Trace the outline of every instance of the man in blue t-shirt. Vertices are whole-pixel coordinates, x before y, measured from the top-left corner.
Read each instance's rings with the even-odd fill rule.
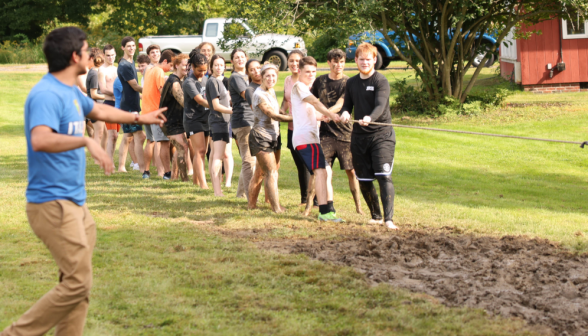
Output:
[[[138,77],[133,58],[136,48],[134,37],[127,36],[122,39],[121,44],[124,55],[119,62],[117,70],[117,74],[121,81],[123,88],[120,108],[121,110],[137,114],[141,111],[140,98],[140,93],[142,93],[142,88],[138,83]],[[146,136],[141,125],[127,124],[123,124],[122,128],[124,134],[132,134],[134,145],[135,153],[140,169],[143,173],[143,178],[149,178],[149,163],[144,163],[144,156],[143,145],[146,139]]]
[[[165,118],[162,114],[164,109],[142,116],[126,113],[105,104],[96,104],[75,86],[77,76],[85,73],[89,57],[86,34],[76,27],[64,27],[53,31],[47,35],[43,45],[43,50],[50,70],[30,92],[25,103],[25,134],[27,142],[28,172],[27,200],[26,211],[31,228],[47,247],[59,267],[60,283],[45,295],[20,318],[5,329],[0,336],[27,335],[43,335],[55,326],[55,335],[82,335],[89,301],[89,294],[92,282],[92,254],[96,237],[96,226],[86,204],[85,177],[86,156],[83,147],[87,149],[107,175],[113,172],[113,161],[95,140],[84,136],[86,118],[114,123],[141,124],[163,124]]]

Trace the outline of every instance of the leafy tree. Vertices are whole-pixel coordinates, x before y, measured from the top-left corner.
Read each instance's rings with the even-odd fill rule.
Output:
[[[105,29],[126,35],[136,36],[172,34],[199,34],[202,30],[204,21],[206,17],[222,15],[224,9],[222,0],[145,0],[141,1],[115,0],[101,0],[96,9],[98,11],[105,11],[110,13],[103,25]]]
[[[30,40],[34,40],[42,35],[47,27],[53,25],[57,22],[61,21],[65,22],[78,23],[83,25],[88,23],[88,17],[92,12],[92,7],[95,2],[94,0],[86,0],[82,1],[76,0],[3,0],[0,5],[0,41],[12,40],[16,37],[24,35]]]
[[[228,15],[248,18],[258,32],[291,32],[301,35],[313,29],[344,32],[350,35],[363,31],[380,31],[402,59],[415,70],[431,100],[438,104],[442,102],[444,97],[450,97],[463,103],[483,67],[477,67],[471,81],[464,86],[464,78],[477,54],[486,54],[480,64],[485,64],[491,54],[495,54],[509,31],[557,17],[583,15],[588,8],[588,0],[422,0],[330,0],[325,1],[311,0],[227,0],[227,7],[232,9]],[[478,37],[485,33],[493,34],[498,42],[494,45],[482,44]]]

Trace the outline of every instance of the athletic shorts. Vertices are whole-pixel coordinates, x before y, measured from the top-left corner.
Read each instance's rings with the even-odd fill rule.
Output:
[[[187,135],[188,139],[190,135],[196,134],[200,132],[204,132],[209,133],[209,126],[207,123],[205,124],[198,122],[192,122],[188,124],[186,123],[183,124],[184,130]]]
[[[387,176],[391,175],[393,169],[395,148],[395,134],[393,129],[385,129],[373,134],[363,135],[353,134],[351,141],[351,149],[353,165],[358,181],[372,181],[378,176]]]
[[[198,131],[196,132],[192,131],[188,132],[187,130],[186,135],[189,140],[190,136],[203,132],[201,133],[204,133],[204,137],[206,138],[210,136],[210,132],[208,131]]]
[[[151,127],[153,125],[145,125],[145,129],[146,139],[149,141],[153,142],[155,141],[153,137],[153,133]]]
[[[183,134],[185,131],[183,125],[184,124],[171,124],[165,123],[163,127],[160,128],[162,129],[164,134],[168,137],[174,135]]]
[[[121,127],[120,124],[116,123],[113,123],[105,122],[106,128],[108,130],[114,130],[118,132],[119,132]],[[104,104],[108,105],[112,107],[115,107],[115,101],[110,100],[106,100],[105,99]]]
[[[287,135],[287,148],[293,151],[295,150],[293,146],[292,140],[293,134],[293,130],[288,130]]]
[[[296,151],[300,156],[303,160],[311,175],[313,175],[313,171],[316,169],[325,168],[326,166],[326,162],[325,157],[320,144],[314,143],[312,144],[301,145],[296,147]]]
[[[276,150],[281,150],[282,146],[282,143],[281,132],[278,136],[277,141],[277,145],[275,149]]]
[[[341,141],[334,137],[329,136],[325,136],[320,139],[320,143],[324,153],[327,163],[332,167],[336,158],[338,158],[340,165],[340,170],[350,170],[354,169],[353,166],[351,151],[350,146],[350,142]]]
[[[162,129],[159,125],[155,124],[151,124],[153,125],[146,125],[146,129],[149,128],[152,136],[152,141],[157,142],[166,141],[170,141],[169,139],[164,133]]]
[[[258,133],[252,130],[249,135],[249,149],[252,156],[256,156],[260,152],[264,151],[262,152],[273,153],[276,149],[277,151],[278,141],[269,141],[260,136]]]
[[[142,125],[136,124],[122,124],[123,133],[134,133],[140,131],[144,130],[143,129]]]
[[[213,142],[216,141],[223,141],[227,143],[230,143],[230,140],[229,133],[212,133],[212,138]]]

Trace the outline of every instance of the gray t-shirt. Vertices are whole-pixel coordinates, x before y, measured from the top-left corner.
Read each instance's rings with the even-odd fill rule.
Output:
[[[210,127],[210,131],[213,133],[229,133],[229,122],[231,115],[218,112],[213,109],[212,100],[215,98],[219,98],[220,104],[226,107],[230,107],[229,94],[222,82],[211,76],[206,83],[206,98],[210,107],[209,121]]]
[[[208,80],[206,77],[202,77],[202,82],[198,81],[193,74],[190,74],[184,81],[182,88],[184,95],[184,116],[183,120],[184,126],[187,131],[189,129],[196,132],[199,131],[209,131],[208,119],[209,115],[209,109],[197,103],[193,98],[200,95],[205,99],[205,87]]]
[[[250,82],[246,90],[245,97],[249,105],[252,106],[253,95],[254,91],[261,85],[254,82]]]
[[[265,140],[270,142],[273,141],[277,141],[279,130],[279,122],[269,117],[260,109],[259,105],[264,102],[274,109],[275,113],[279,113],[279,105],[274,92],[265,91],[259,86],[254,92],[252,102],[254,118],[254,124],[252,129]]]
[[[252,126],[254,121],[253,113],[248,102],[239,94],[248,88],[248,79],[247,75],[242,75],[236,72],[233,72],[229,80],[229,91],[233,107],[233,112],[231,120],[231,125],[233,129],[249,126]]]
[[[93,68],[88,71],[88,73],[86,79],[87,96],[92,99],[91,94],[91,89],[97,89],[97,94],[101,94],[99,87],[98,80],[98,75],[97,70]],[[99,103],[103,103],[105,101],[103,100],[97,100],[93,100]]]

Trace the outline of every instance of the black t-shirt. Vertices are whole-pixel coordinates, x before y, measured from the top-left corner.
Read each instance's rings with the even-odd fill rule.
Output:
[[[141,112],[140,99],[140,94],[133,89],[128,82],[129,81],[134,79],[138,82],[137,72],[136,71],[134,62],[130,62],[123,58],[119,63],[117,70],[117,74],[120,79],[123,88],[122,92],[122,96],[120,105],[120,109],[125,111],[134,112]]]
[[[200,95],[205,99],[205,89],[207,81],[206,77],[202,77],[202,82],[198,81],[193,74],[190,74],[184,81],[182,86],[184,94],[184,117],[183,122],[186,129],[190,126],[201,126],[195,128],[205,131],[209,131],[208,121],[209,113],[209,109],[197,103],[193,98]]]
[[[167,111],[164,112],[167,119],[165,123],[165,128],[170,129],[183,128],[183,119],[184,109],[180,103],[176,99],[173,94],[173,84],[178,82],[181,88],[182,82],[175,74],[171,74],[168,78],[163,87],[161,93],[160,108],[167,107]]]
[[[231,116],[231,125],[233,129],[250,126],[251,127],[253,126],[254,118],[253,112],[248,102],[241,96],[240,92],[246,91],[248,84],[248,79],[247,75],[242,75],[236,72],[233,72],[229,80],[229,87],[228,89],[231,97],[233,113]]]
[[[316,78],[316,79],[311,90],[312,94],[319,99],[322,104],[329,108],[335,105],[340,98],[344,96],[346,84],[349,77],[345,75],[339,80],[334,80],[330,79],[328,74],[326,74]],[[333,121],[326,123],[321,121],[320,128],[320,137],[327,136],[334,137],[341,141],[351,142],[351,138],[352,126],[349,124],[336,123]],[[339,115],[342,113],[339,110]]]
[[[261,85],[254,82],[250,82],[245,92],[246,92],[245,95],[246,100],[250,107],[252,106],[253,94],[255,91],[255,90]]]
[[[385,76],[376,71],[372,76],[366,79],[361,79],[359,74],[351,78],[347,82],[343,106],[340,113],[346,111],[353,115],[355,120],[360,120],[367,116],[371,116],[371,121],[382,123],[391,123],[391,115],[389,106],[390,86]],[[389,126],[373,125],[361,126],[357,123],[353,123],[353,134],[371,134],[380,131],[388,131],[393,127]]]

